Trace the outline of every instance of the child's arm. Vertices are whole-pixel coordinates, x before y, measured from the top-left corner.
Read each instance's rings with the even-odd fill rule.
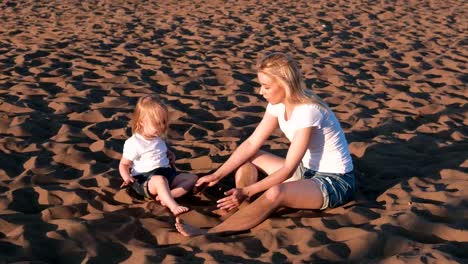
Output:
[[[170,166],[174,168],[175,166],[176,157],[174,153],[170,150],[168,148],[167,152],[167,156],[169,160]]]
[[[134,182],[134,178],[130,175],[130,168],[132,164],[132,161],[129,160],[123,157],[122,157],[119,164],[119,170],[120,174],[124,181],[121,186],[121,188],[126,186]]]

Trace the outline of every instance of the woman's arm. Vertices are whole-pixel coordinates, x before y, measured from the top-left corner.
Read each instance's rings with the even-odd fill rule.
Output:
[[[208,183],[208,186],[213,186],[213,185],[243,164],[253,156],[259,149],[278,126],[278,121],[276,117],[268,113],[265,113],[261,121],[255,130],[233,153],[225,163],[212,174],[200,178],[197,182],[196,186],[200,186],[204,183]]]
[[[284,163],[282,167],[275,172],[269,175],[263,179],[249,186],[245,187],[243,191],[245,195],[250,196],[263,191],[273,186],[281,183],[290,177],[291,177],[299,165],[308,147],[310,139],[313,135],[315,128],[313,127],[308,127],[300,129],[295,132],[293,140],[290,146]]]

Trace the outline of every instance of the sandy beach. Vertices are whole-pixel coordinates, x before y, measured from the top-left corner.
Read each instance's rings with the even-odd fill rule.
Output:
[[[25,0],[0,2],[0,263],[430,263],[468,263],[468,69],[468,2],[464,1],[257,1],[39,1]],[[249,136],[261,119],[267,103],[259,94],[255,65],[258,58],[270,51],[287,52],[300,62],[308,86],[324,99],[335,112],[346,134],[357,175],[356,200],[338,208],[321,211],[305,210],[279,212],[248,232],[229,236],[210,235],[187,238],[175,231],[173,214],[157,203],[132,199],[120,186],[122,182],[118,168],[124,141],[131,135],[129,121],[137,99],[143,94],[156,93],[169,105],[171,123],[167,140],[177,157],[176,168],[203,176],[217,169],[240,143]],[[189,195],[178,200],[192,210],[182,216],[184,220],[200,227],[210,227],[221,221],[212,213],[217,198],[215,186],[210,193]],[[263,148],[284,157],[289,143],[278,129]],[[232,187],[232,179],[222,183]]]

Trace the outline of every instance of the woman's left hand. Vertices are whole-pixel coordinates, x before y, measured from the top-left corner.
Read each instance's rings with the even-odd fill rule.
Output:
[[[236,208],[248,197],[243,188],[233,188],[226,192],[225,193],[226,197],[221,199],[217,201],[217,207],[221,209],[224,209],[229,211]]]

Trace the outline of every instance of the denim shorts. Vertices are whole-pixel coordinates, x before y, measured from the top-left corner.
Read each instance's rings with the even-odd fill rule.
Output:
[[[304,167],[300,165],[296,172],[301,174],[301,179],[311,179],[317,183],[322,193],[323,199],[323,206],[319,209],[323,210],[327,208],[334,208],[342,205],[350,201],[354,198],[355,188],[355,183],[354,170],[346,173],[330,173],[318,172]]]
[[[166,178],[169,186],[170,186],[175,177],[176,177],[177,173],[175,169],[170,167],[160,167],[162,168],[157,168],[148,172],[143,173],[133,176],[135,180],[132,185],[126,188],[128,193],[135,198],[140,199],[153,199],[152,195],[149,192],[148,188],[148,184],[152,176],[160,175]]]

